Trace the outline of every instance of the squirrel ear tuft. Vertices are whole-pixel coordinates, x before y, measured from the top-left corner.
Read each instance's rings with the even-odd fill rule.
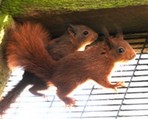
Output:
[[[105,26],[102,28],[102,32],[106,38],[109,38],[110,36],[109,32]]]
[[[124,39],[124,37],[122,33],[117,33],[116,36],[116,38],[120,39]]]
[[[103,36],[103,38],[105,42],[109,48],[110,49],[112,49],[112,38],[111,37],[107,38],[106,36]]]
[[[123,32],[121,28],[121,26],[120,28],[117,24],[116,26],[117,32],[116,37],[122,39],[123,39]]]
[[[111,37],[106,27],[103,27],[102,30],[103,34],[103,38],[108,47],[111,49],[112,47]]]
[[[69,34],[70,32],[70,35],[75,36],[76,34],[74,26],[75,28],[75,26],[71,24],[69,24],[67,30]]]

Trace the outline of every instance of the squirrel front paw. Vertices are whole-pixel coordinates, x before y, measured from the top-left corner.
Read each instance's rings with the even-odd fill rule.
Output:
[[[117,90],[117,88],[120,87],[125,87],[125,83],[121,81],[122,82],[117,82],[116,84],[112,85],[112,90],[113,88],[116,92]]]

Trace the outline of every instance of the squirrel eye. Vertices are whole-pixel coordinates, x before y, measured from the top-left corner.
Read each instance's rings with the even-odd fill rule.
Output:
[[[124,48],[120,48],[119,47],[118,52],[121,53],[125,52]]]
[[[88,31],[84,31],[83,33],[84,35],[88,35]]]

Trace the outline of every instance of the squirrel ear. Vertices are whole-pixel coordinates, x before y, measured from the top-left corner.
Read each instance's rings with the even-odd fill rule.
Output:
[[[117,24],[116,26],[117,32],[116,37],[122,39],[123,39],[123,32],[121,28],[121,26],[120,28]]]
[[[106,44],[107,44],[110,49],[112,48],[112,44],[111,37],[106,27],[103,27],[102,29],[104,36],[103,34],[103,38]]]
[[[105,26],[102,28],[102,32],[106,38],[109,38],[110,36],[109,32]]]
[[[111,37],[107,38],[105,35],[103,38],[105,42],[109,48],[110,49],[112,49],[112,41]]]
[[[70,35],[75,36],[76,34],[74,26],[75,25],[69,24],[67,30]]]
[[[124,38],[122,33],[117,33],[116,36],[116,38],[124,39]]]

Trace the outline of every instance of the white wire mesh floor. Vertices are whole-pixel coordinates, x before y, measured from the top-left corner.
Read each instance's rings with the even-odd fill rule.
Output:
[[[147,119],[148,117],[148,49],[147,38],[141,38],[139,39],[132,39],[128,40],[138,53],[135,60],[131,61],[116,68],[112,75],[110,79],[113,83],[117,81],[124,81],[126,86],[126,87],[118,89],[118,93],[110,89],[105,89],[98,85],[93,82],[88,82],[83,85],[75,91],[74,91],[72,95],[77,101],[76,103],[77,107],[66,108],[64,104],[55,94],[55,90],[54,88],[44,91],[47,97],[38,97],[33,95],[29,92],[27,87],[5,113],[5,114],[1,115],[0,119]],[[16,75],[12,75],[4,91],[3,95],[6,95],[7,92],[12,89],[21,78],[21,73],[17,73]]]

